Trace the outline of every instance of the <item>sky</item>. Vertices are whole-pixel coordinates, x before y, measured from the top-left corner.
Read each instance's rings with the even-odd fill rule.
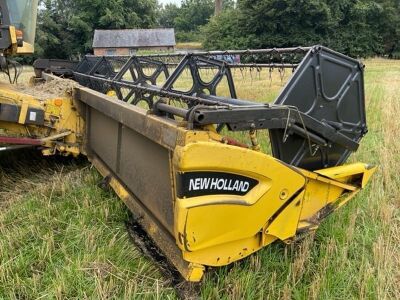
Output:
[[[174,3],[175,4],[180,4],[181,2],[181,0],[158,0],[159,3],[164,4]]]

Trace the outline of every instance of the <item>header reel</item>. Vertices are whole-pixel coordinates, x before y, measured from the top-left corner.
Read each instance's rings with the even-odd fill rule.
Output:
[[[144,102],[155,114],[171,118],[182,118],[190,129],[210,125],[216,125],[219,131],[225,126],[231,131],[241,131],[268,130],[273,154],[278,159],[291,165],[309,170],[313,170],[342,165],[353,151],[357,150],[360,140],[367,132],[364,102],[363,65],[358,61],[321,46],[314,46],[309,48],[296,48],[232,51],[216,51],[185,54],[166,54],[125,57],[103,57],[87,56],[79,63],[74,74],[77,81],[82,85],[104,93],[114,91],[120,100],[137,105]],[[273,103],[264,104],[238,98],[232,73],[234,69],[250,70],[250,74],[267,69],[270,77],[273,70],[278,70],[281,81],[287,72],[293,71],[293,74]],[[217,91],[223,83],[227,86],[227,92],[223,96]],[[206,81],[201,71],[210,70],[211,74]],[[180,82],[186,82],[185,88]]]

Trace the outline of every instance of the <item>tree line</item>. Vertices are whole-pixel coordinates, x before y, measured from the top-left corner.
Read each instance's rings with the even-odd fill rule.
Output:
[[[239,0],[236,9],[226,10],[218,16],[213,17],[203,29],[204,42],[203,46],[208,49],[245,48],[263,48],[321,44],[355,57],[363,57],[377,55],[387,55],[391,57],[400,58],[400,1],[395,0],[261,0]]]
[[[114,29],[137,28],[151,28],[156,26],[158,5],[156,0],[46,0],[41,0],[38,13],[38,23],[35,50],[38,57],[76,59],[82,55],[91,51],[94,29]]]
[[[205,49],[267,48],[272,47],[307,46],[315,44],[321,44],[352,56],[386,55],[400,58],[400,1],[396,0],[235,0],[223,0],[223,12],[214,17],[215,0],[183,0],[180,6],[169,4],[162,6],[155,0],[40,0],[36,46],[36,57],[77,59],[82,55],[91,51],[94,29],[156,28],[161,27],[175,27],[178,41],[202,41]]]

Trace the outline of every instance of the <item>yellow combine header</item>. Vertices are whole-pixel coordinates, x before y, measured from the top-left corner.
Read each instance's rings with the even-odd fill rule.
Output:
[[[72,82],[46,73],[68,74],[77,82],[71,85],[72,93],[63,97],[49,97],[40,100],[6,87],[0,88],[0,141],[5,149],[33,146],[38,147],[46,155],[59,153],[65,155],[84,153],[104,177],[104,184],[110,185],[132,212],[135,219],[132,231],[147,242],[138,242],[142,248],[151,241],[150,249],[155,249],[189,281],[200,281],[206,268],[223,266],[239,260],[278,240],[289,243],[316,229],[324,218],[347,202],[366,185],[374,171],[373,167],[360,163],[345,165],[347,157],[358,148],[360,140],[367,132],[364,103],[363,66],[357,61],[321,46],[307,48],[272,49],[124,57],[86,57],[77,65],[48,61],[36,62],[37,73],[56,87]],[[237,98],[233,69],[266,69],[270,72],[294,72],[272,105]],[[266,140],[260,140],[262,131],[268,131],[272,153],[264,153]]]

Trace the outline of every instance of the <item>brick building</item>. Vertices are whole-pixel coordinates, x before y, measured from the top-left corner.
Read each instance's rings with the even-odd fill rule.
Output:
[[[113,30],[95,30],[93,45],[94,54],[98,56],[109,55],[117,55],[121,56],[126,55],[132,55],[139,50],[174,50],[176,43],[174,29],[167,28],[165,29],[135,29]]]

